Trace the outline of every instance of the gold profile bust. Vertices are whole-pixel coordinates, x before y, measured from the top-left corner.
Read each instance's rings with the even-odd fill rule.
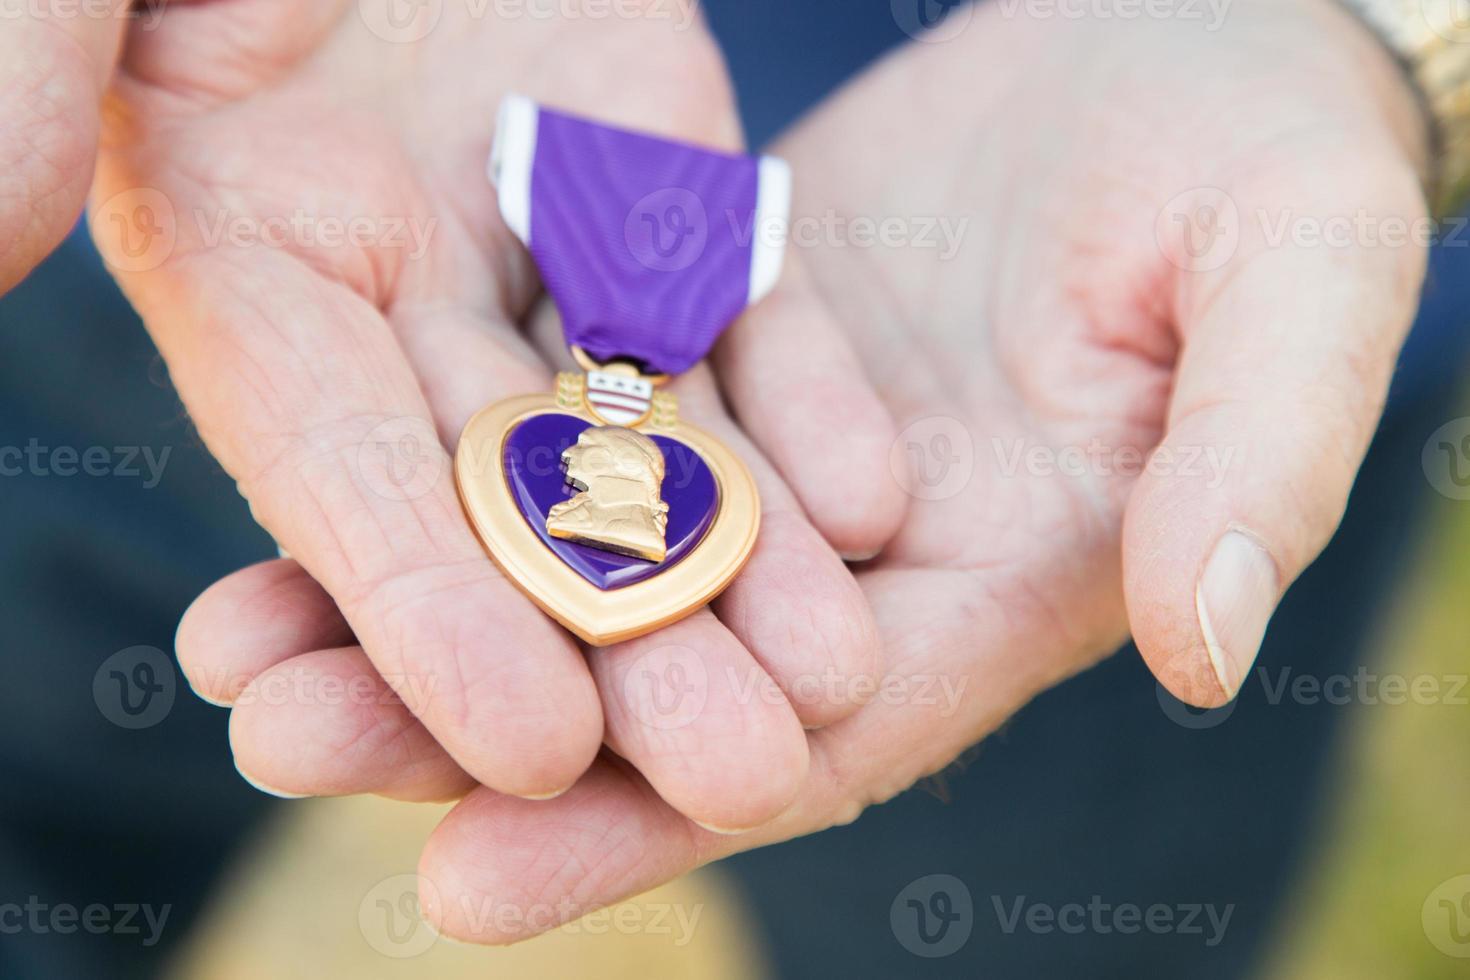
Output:
[[[583,430],[576,443],[563,453],[567,482],[581,491],[569,500],[556,504],[549,509],[546,527],[550,535],[592,547],[658,562],[666,556],[665,532],[669,505],[659,497],[666,467],[662,451],[649,437],[630,429],[614,426],[596,426]]]

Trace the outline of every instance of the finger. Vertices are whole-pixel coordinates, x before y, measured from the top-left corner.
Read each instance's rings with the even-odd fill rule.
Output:
[[[195,108],[247,94],[295,69],[301,59],[318,48],[325,34],[340,22],[349,0],[327,0],[288,8],[267,0],[223,0],[219,2],[170,2],[138,5],[133,17],[138,27],[132,32],[122,68],[134,78],[170,92],[190,91]]]
[[[1030,697],[1112,651],[1117,634],[1098,623],[1058,626],[1049,600],[1071,605],[1095,590],[1089,582],[1074,582],[1041,601],[1023,585],[1007,584],[1011,570],[871,571],[860,576],[892,653],[894,675],[922,682],[810,737],[812,767],[798,799],[776,819],[741,836],[714,834],[685,819],[627,764],[604,755],[574,788],[553,802],[532,803],[477,789],[463,799],[430,837],[420,863],[424,914],[442,934],[470,942],[493,944],[518,941],[652,887],[716,859],[854,820],[868,804],[885,801],[949,763],[958,753],[993,730]],[[1042,544],[1031,570],[1042,575],[1050,565],[1073,560],[1066,547]],[[506,910],[500,917],[479,914],[489,907]],[[937,700],[928,696],[936,687],[949,693]],[[1026,658],[1013,656],[1024,643]]]
[[[467,943],[506,944],[533,936],[593,910],[604,898],[630,896],[695,868],[704,847],[718,848],[745,838],[724,836],[701,829],[674,810],[627,764],[605,756],[564,797],[539,803],[520,801],[486,790],[472,790],[432,833],[419,862],[421,913],[438,933]],[[501,910],[507,914],[480,915],[480,909]]]
[[[434,801],[458,798],[476,785],[417,719],[435,694],[436,676],[400,676],[387,683],[359,646],[303,653],[262,672],[239,693],[230,716],[230,740],[237,768],[251,784],[274,795],[289,797],[372,793],[408,801]]]
[[[1216,706],[1235,696],[1248,675],[1280,596],[1332,537],[1382,408],[1396,354],[1411,321],[1425,269],[1421,247],[1266,247],[1244,235],[1239,254],[1216,272],[1183,273],[1175,310],[1183,345],[1165,436],[1131,496],[1124,527],[1124,576],[1128,613],[1138,647],[1161,682],[1178,697],[1197,706]],[[1401,217],[1411,228],[1424,217],[1423,201],[1408,165],[1374,167],[1370,160],[1347,189],[1333,188],[1310,167],[1314,185],[1258,213],[1296,215],[1370,214]],[[1248,189],[1236,191],[1242,215],[1257,212]]]
[[[896,531],[904,514],[904,495],[889,471],[889,454],[895,435],[893,423],[839,325],[804,275],[798,256],[792,256],[779,286],[726,332],[714,353],[713,362],[736,419],[789,484],[815,526],[836,551],[849,558],[866,558],[876,554]]]
[[[717,615],[783,692],[804,726],[815,729],[855,712],[871,694],[871,683],[881,667],[881,646],[868,606],[850,571],[814,527],[783,479],[728,416],[708,366],[698,365],[669,386],[678,397],[680,417],[711,432],[748,464],[761,498],[761,527],[754,550],[741,573],[712,605]],[[559,324],[553,310],[543,304],[531,322],[534,342],[549,360],[561,356]]]
[[[80,16],[41,4],[29,5],[0,32],[0,161],[0,290],[1,294],[19,281],[67,235],[80,214],[92,179],[99,127],[99,103],[114,64],[125,18],[119,13],[129,0],[109,0],[101,16]]]
[[[761,496],[761,530],[751,556],[741,574],[714,603],[715,612],[778,685],[806,728],[822,727],[849,715],[868,699],[881,666],[882,649],[870,609],[850,571],[808,520],[795,496],[762,455],[721,411],[706,368],[700,368],[680,387],[681,413],[692,417],[728,444],[749,466]]]
[[[431,695],[432,678],[395,678],[393,685],[384,680],[358,646],[334,601],[294,560],[284,559],[252,565],[217,582],[193,603],[180,624],[178,646],[181,665],[197,693],[214,703],[233,706],[230,732],[237,768],[249,782],[266,792],[285,797],[373,793],[408,800],[452,799],[462,795],[473,783],[423,728],[410,706],[421,704]]]
[[[608,746],[639,769],[662,798],[700,825],[726,833],[740,832],[773,819],[793,802],[807,773],[807,742],[800,725],[785,697],[734,636],[706,610],[650,635],[590,652],[589,657],[602,696]]]
[[[592,652],[594,671],[607,708],[609,745],[641,767],[660,792],[679,809],[706,825],[739,830],[774,818],[794,797],[806,772],[806,739],[779,689],[726,630],[706,612],[641,640]],[[210,589],[186,618],[185,637],[199,637],[215,626],[229,628],[241,649],[218,674],[228,674],[244,691],[235,690],[231,732],[238,767],[253,782],[278,794],[330,795],[348,792],[375,792],[397,796],[442,792],[440,785],[403,784],[393,755],[359,751],[397,733],[414,720],[395,699],[392,712],[358,690],[362,672],[343,678],[312,664],[311,641],[346,627],[327,596],[294,562],[277,560],[237,573]],[[410,704],[418,704],[433,678],[399,677],[390,680]],[[347,652],[332,651],[334,668]],[[191,657],[191,677],[202,671]],[[270,651],[253,650],[252,639]]]
[[[174,257],[149,273],[119,275],[149,324],[201,434],[250,500],[258,520],[335,600],[381,674],[439,677],[421,720],[460,765],[483,783],[515,794],[541,796],[562,791],[588,766],[601,742],[602,723],[595,690],[580,652],[565,633],[539,613],[492,565],[464,518],[453,484],[448,456],[437,440],[419,386],[384,319],[348,287],[319,277],[288,255],[223,247]]]
[[[250,566],[219,580],[196,599],[182,617],[175,640],[180,665],[197,695],[217,705],[229,705],[257,675],[285,660],[310,651],[353,644],[353,633],[332,599],[295,560],[279,559]]]

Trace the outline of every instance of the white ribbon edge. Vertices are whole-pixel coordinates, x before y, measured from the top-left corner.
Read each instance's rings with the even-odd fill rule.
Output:
[[[496,132],[487,169],[490,181],[497,190],[499,208],[504,221],[519,240],[529,247],[531,231],[531,178],[536,146],[539,110],[534,100],[520,94],[508,94],[503,99],[498,111]]]
[[[763,155],[759,159],[756,209],[752,229],[753,234],[747,305],[753,305],[769,293],[778,282],[786,248],[787,231],[792,195],[792,174],[789,164],[781,158]]]

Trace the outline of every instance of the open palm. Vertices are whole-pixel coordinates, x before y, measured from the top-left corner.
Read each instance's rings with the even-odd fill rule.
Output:
[[[187,674],[204,697],[234,706],[232,740],[241,773],[280,794],[376,792],[407,799],[451,798],[478,784],[523,797],[552,797],[573,784],[606,741],[695,821],[728,830],[759,825],[797,796],[808,768],[804,727],[833,722],[858,706],[825,698],[788,699],[792,677],[873,672],[877,646],[870,615],[853,578],[773,469],[734,429],[705,370],[681,380],[682,412],[730,442],[751,464],[768,507],[764,535],[746,571],[715,607],[648,637],[588,657],[498,572],[471,531],[455,494],[446,451],[474,411],[498,397],[550,389],[552,330],[526,331],[540,291],[527,255],[502,224],[484,171],[498,102],[510,90],[617,123],[733,149],[742,143],[720,62],[700,25],[666,19],[668,4],[643,17],[595,15],[498,19],[462,5],[422,5],[426,29],[373,17],[373,4],[281,5],[233,0],[170,10],[155,30],[129,33],[105,116],[92,226],[101,250],[151,330],[200,433],[289,558],[250,568],[218,584],[184,621],[177,644]],[[807,417],[857,420],[853,455],[870,459],[868,486],[825,514],[822,531],[848,548],[877,549],[901,514],[901,493],[879,475],[890,430],[877,396],[861,390],[816,404]],[[658,695],[612,677],[630,664],[696,657],[713,680],[698,719],[648,735],[636,715]],[[779,353],[762,356],[779,377]]]
[[[1130,630],[1163,684],[1194,704],[1219,704],[1239,690],[1276,600],[1332,533],[1376,418],[1423,271],[1422,247],[1319,246],[1272,230],[1364,211],[1385,223],[1423,218],[1415,165],[1421,140],[1410,95],[1371,38],[1326,0],[1238,2],[1218,35],[1184,22],[1039,22],[986,5],[954,40],[912,46],[851,86],[780,147],[797,171],[798,213],[822,229],[795,267],[799,294],[816,296],[851,338],[862,372],[838,363],[811,384],[859,400],[871,384],[901,428],[881,480],[909,490],[908,512],[897,534],[857,575],[882,637],[882,662],[862,710],[808,733],[809,766],[793,806],[754,832],[718,835],[691,822],[646,760],[681,748],[670,733],[695,730],[711,712],[703,706],[678,725],[640,710],[635,695],[649,660],[593,656],[614,747],[561,799],[534,803],[483,787],[472,790],[430,839],[423,861],[428,914],[449,934],[482,942],[517,938],[728,853],[841,823],[947,763],[1039,691],[1106,655]],[[795,459],[799,434],[759,411],[748,395],[759,373],[726,369],[721,379],[743,425],[775,460]],[[261,629],[262,590],[236,586],[199,612],[194,630]],[[812,516],[843,511],[846,488],[874,477],[862,468],[818,491],[799,473],[791,480]],[[726,366],[744,366],[778,311],[756,311],[730,335],[718,359]],[[509,928],[475,919],[485,901],[557,910]],[[293,578],[276,588],[298,623],[331,619]],[[349,735],[382,730],[384,718],[318,711]],[[897,231],[885,244],[844,240],[859,218]],[[696,647],[709,695],[731,673]],[[926,247],[942,217],[956,247]]]

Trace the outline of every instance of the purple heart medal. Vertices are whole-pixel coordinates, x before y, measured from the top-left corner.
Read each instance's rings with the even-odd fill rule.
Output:
[[[456,452],[455,472],[461,500],[484,546],[513,582],[551,616],[589,644],[601,646],[647,633],[692,613],[715,597],[738,574],[754,547],[760,519],[759,497],[746,465],[711,436],[678,419],[675,398],[658,385],[697,363],[743,309],[769,292],[778,278],[785,238],[762,233],[785,224],[790,198],[790,171],[780,159],[728,154],[605,126],[541,107],[525,97],[509,96],[502,105],[489,169],[505,222],[529,249],[562,318],[566,340],[583,372],[558,374],[554,393],[515,397],[486,407],[467,424]]]

